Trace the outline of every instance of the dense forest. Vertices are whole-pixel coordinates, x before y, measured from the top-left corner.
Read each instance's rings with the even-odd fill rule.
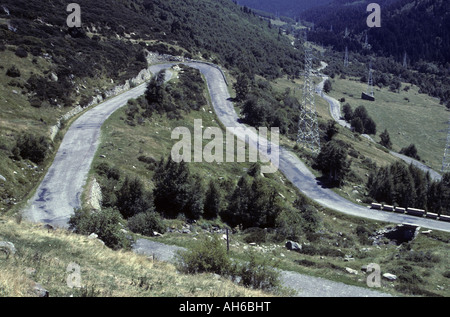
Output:
[[[400,0],[378,1],[381,7],[381,17],[382,23],[381,28],[367,28],[366,19],[369,13],[366,12],[367,4],[374,1],[361,1],[348,6],[342,3],[352,2],[340,0],[325,6],[315,7],[302,14],[302,19],[315,23],[315,28],[318,33],[316,38],[326,44],[332,44],[333,38],[338,34],[344,34],[346,27],[349,32],[349,49],[355,49],[355,43],[360,43],[360,49],[365,41],[365,34],[368,34],[368,41],[373,52],[383,56],[393,57],[398,61],[402,61],[405,53],[408,57],[408,61],[414,64],[421,60],[430,61],[445,65],[450,59],[450,36],[447,31],[450,27],[450,18],[447,14],[450,10],[450,2],[442,0]],[[322,31],[331,31],[328,36]]]
[[[303,11],[318,5],[325,4],[332,0],[304,0],[300,1],[296,0],[280,0],[276,1],[270,0],[241,0],[237,2],[241,5],[246,6],[251,8],[268,12],[275,14],[278,14],[278,16],[284,16],[289,17],[294,19]]]
[[[82,28],[68,28],[66,24],[66,2],[58,0],[44,2],[38,1],[8,0],[1,3],[4,9],[0,11],[0,16],[5,22],[0,25],[1,42],[0,47],[3,51],[7,45],[13,45],[34,56],[48,55],[58,66],[58,76],[64,78],[71,74],[81,77],[88,76],[93,77],[103,75],[116,79],[125,79],[138,72],[146,62],[142,55],[143,48],[167,54],[209,59],[228,68],[247,69],[256,74],[271,78],[275,78],[285,73],[296,74],[300,68],[301,52],[295,50],[286,38],[280,37],[277,29],[271,29],[263,19],[257,16],[249,9],[243,8],[227,0],[214,1],[210,0],[195,1],[151,0],[102,1],[101,6],[95,2],[84,0],[78,1],[81,8]]]

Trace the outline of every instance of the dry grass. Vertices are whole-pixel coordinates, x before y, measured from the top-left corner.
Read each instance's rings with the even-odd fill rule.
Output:
[[[104,246],[97,240],[91,240],[84,236],[76,235],[64,230],[45,230],[42,225],[31,224],[23,222],[19,224],[10,219],[2,219],[0,225],[0,240],[13,242],[17,250],[16,255],[8,258],[1,257],[0,261],[2,268],[0,272],[0,296],[7,297],[23,297],[33,296],[32,288],[35,282],[39,283],[48,290],[51,297],[80,296],[126,297],[174,297],[178,296],[187,297],[237,297],[267,296],[267,294],[241,287],[223,278],[215,277],[209,274],[203,274],[195,276],[179,274],[173,265],[161,262],[153,261],[144,256],[138,255],[130,251],[114,251]],[[81,268],[81,289],[67,287],[67,268],[70,263],[77,263]]]

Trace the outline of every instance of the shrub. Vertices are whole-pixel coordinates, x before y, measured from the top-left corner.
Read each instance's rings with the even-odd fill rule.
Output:
[[[14,65],[13,65],[7,70],[6,74],[7,76],[12,77],[14,78],[22,76],[21,75],[21,73],[19,69]]]
[[[360,243],[366,245],[371,245],[373,241],[369,238],[371,234],[370,230],[368,230],[365,226],[359,225],[358,225],[356,229],[356,234]]]
[[[27,51],[23,48],[22,47],[18,47],[15,52],[15,55],[21,58],[26,58],[28,55]]]
[[[419,160],[421,159],[418,153],[417,149],[414,144],[412,144],[408,146],[404,148],[403,147],[400,151],[400,154],[403,154],[409,157],[413,158],[417,160]]]
[[[236,265],[235,272],[241,279],[241,283],[246,287],[250,287],[255,289],[270,290],[274,290],[280,287],[280,283],[279,279],[280,275],[280,271],[277,271],[278,263],[265,257],[258,257],[255,252],[249,252],[250,260],[244,263]]]
[[[119,169],[115,167],[111,167],[108,163],[102,162],[104,163],[101,163],[95,167],[95,171],[96,171],[98,175],[105,176],[109,179],[119,180],[120,178],[120,171]]]
[[[15,146],[12,151],[16,159],[27,159],[37,164],[39,164],[43,162],[48,152],[49,148],[49,144],[45,137],[36,137],[31,134],[22,134],[18,139]]]
[[[287,239],[288,240],[299,241],[302,236],[303,232],[302,225],[303,227],[303,218],[296,208],[289,207],[284,209],[278,216],[276,220],[276,231],[279,241]]]
[[[146,212],[144,213],[140,213],[128,219],[128,227],[132,232],[140,234],[147,236],[153,236],[155,231],[158,232],[165,232],[165,227],[163,221],[159,214],[155,212]]]
[[[332,89],[332,85],[330,80],[326,80],[324,84],[324,87],[323,88],[325,93],[329,93]]]
[[[380,134],[380,138],[381,138],[380,144],[388,149],[392,149],[392,144],[389,133],[388,132],[386,128],[383,133]]]
[[[226,247],[217,235],[210,237],[204,237],[201,241],[196,244],[192,250],[178,252],[177,257],[177,266],[180,271],[191,274],[204,273],[214,273],[222,275],[229,275],[232,271],[232,267],[230,259],[227,254]]]
[[[243,239],[246,243],[265,243],[267,240],[267,232],[265,229],[259,228],[249,228],[244,231],[244,235],[245,235]]]
[[[83,209],[76,209],[74,214],[69,221],[69,229],[74,230],[75,233],[85,235],[89,235],[93,233],[97,234],[99,239],[103,241],[105,245],[115,250],[123,248],[128,250],[131,246],[131,239],[121,229],[123,228],[122,224],[123,220],[118,210],[109,208],[108,209],[104,209],[98,212],[93,212]]]

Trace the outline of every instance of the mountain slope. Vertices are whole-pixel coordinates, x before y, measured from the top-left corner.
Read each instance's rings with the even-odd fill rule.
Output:
[[[241,5],[246,6],[251,8],[268,12],[273,13],[278,13],[281,15],[293,18],[297,17],[302,11],[312,8],[312,7],[321,5],[330,2],[330,0],[304,0],[300,1],[292,0],[282,0],[278,1],[266,0],[241,0],[237,2]]]
[[[422,59],[445,64],[450,60],[450,36],[447,31],[450,27],[450,2],[442,0],[394,0],[378,1],[381,7],[381,14],[382,24],[381,28],[367,28],[366,19],[369,13],[366,12],[367,5],[373,1],[366,0],[362,1],[336,0],[330,4],[314,8],[302,14],[302,18],[315,23],[317,29],[329,30],[332,26],[335,33],[343,34],[347,26],[351,34],[351,39],[364,42],[363,32],[368,32],[368,39],[373,51],[384,56],[391,56],[401,62],[406,51],[409,60],[414,63]]]
[[[297,75],[303,64],[302,52],[294,49],[287,38],[280,36],[277,29],[270,29],[267,23],[252,13],[227,0],[176,1],[172,0],[144,0],[102,1],[100,7],[97,1],[80,0],[82,28],[67,28],[66,20],[69,14],[66,10],[67,2],[60,0],[43,1],[5,0],[0,7],[0,108],[2,113],[0,120],[0,175],[6,179],[4,187],[0,187],[0,208],[8,209],[25,196],[40,177],[41,168],[49,163],[42,159],[24,168],[20,158],[29,158],[19,152],[13,153],[23,132],[35,136],[34,143],[42,141],[44,157],[48,157],[58,145],[58,139],[53,143],[47,139],[50,127],[54,126],[59,118],[78,104],[84,107],[90,103],[94,97],[134,77],[147,66],[145,50],[197,59],[211,60],[233,71],[273,78],[286,74]],[[39,172],[33,167],[39,165]]]

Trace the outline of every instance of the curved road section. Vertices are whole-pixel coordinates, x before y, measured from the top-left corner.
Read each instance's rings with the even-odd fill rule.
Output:
[[[30,221],[47,223],[65,228],[74,209],[79,207],[82,189],[86,182],[91,163],[98,147],[101,127],[105,120],[115,111],[126,104],[128,99],[136,98],[145,92],[146,85],[144,84],[123,94],[111,99],[87,112],[74,122],[65,136],[54,162],[24,213],[24,217]],[[306,166],[292,152],[280,147],[279,156],[279,170],[302,192],[307,196],[325,207],[350,215],[384,222],[400,224],[404,223],[443,231],[450,232],[450,224],[435,220],[373,210],[353,203],[340,196],[328,188],[323,188]],[[210,65],[192,62],[185,64],[200,70],[206,79],[213,106],[218,117],[225,127],[233,128],[240,127],[247,129],[244,125],[240,124],[229,95],[228,88],[220,70]],[[245,132],[243,138],[251,145],[255,146],[259,139],[250,132]],[[150,66],[150,71],[154,73],[171,67],[173,63]]]

